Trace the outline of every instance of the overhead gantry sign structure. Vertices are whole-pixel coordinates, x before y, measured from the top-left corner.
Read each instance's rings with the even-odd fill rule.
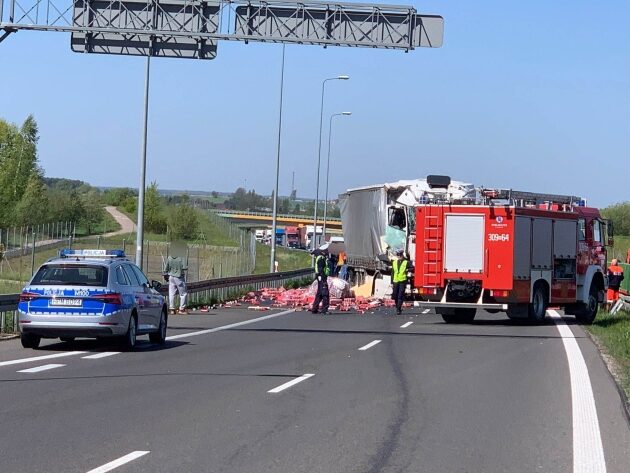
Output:
[[[169,0],[0,0],[0,30],[4,31],[0,41],[12,32],[26,30],[70,32],[72,50],[79,52],[205,59],[215,58],[217,51],[217,41],[226,40],[360,47],[412,50],[418,47],[441,47],[443,38],[444,22],[441,16],[418,14],[412,6],[346,3],[240,0],[209,1]]]

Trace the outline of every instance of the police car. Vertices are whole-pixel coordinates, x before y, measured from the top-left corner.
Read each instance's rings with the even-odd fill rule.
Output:
[[[73,250],[65,249],[60,251],[59,257],[50,260],[41,266],[21,293],[18,309],[22,345],[26,348],[38,348],[41,338],[58,338],[69,343],[77,337],[99,338],[104,337],[119,337],[127,348],[132,349],[135,345],[137,335],[148,334],[152,342],[163,344],[166,338],[167,320],[167,306],[164,297],[158,291],[161,285],[156,281],[149,281],[139,268],[125,257],[123,250]]]

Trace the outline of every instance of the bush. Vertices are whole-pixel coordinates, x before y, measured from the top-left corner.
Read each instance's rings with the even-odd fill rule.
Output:
[[[188,239],[188,240],[196,238],[199,226],[199,220],[196,210],[184,204],[170,207],[168,221],[169,229],[169,235],[171,240]]]

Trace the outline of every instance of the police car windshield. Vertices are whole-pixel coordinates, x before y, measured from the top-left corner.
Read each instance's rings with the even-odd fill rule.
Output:
[[[41,267],[31,282],[31,285],[73,286],[93,286],[98,287],[107,286],[107,277],[108,273],[106,267],[93,265],[73,265],[49,264]]]

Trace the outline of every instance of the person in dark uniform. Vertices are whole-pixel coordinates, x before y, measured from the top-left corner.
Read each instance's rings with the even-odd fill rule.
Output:
[[[402,312],[402,307],[405,295],[405,292],[408,281],[407,273],[410,269],[411,264],[408,259],[405,258],[403,249],[400,249],[395,251],[395,257],[392,262],[392,271],[391,276],[393,285],[392,298],[396,303],[396,312],[399,316]]]
[[[319,306],[321,301],[321,314],[324,315],[328,314],[329,300],[329,291],[327,279],[329,274],[330,269],[326,251],[317,249],[312,253],[316,256],[315,263],[315,271],[318,285],[315,299],[311,311],[314,315],[319,312]]]

